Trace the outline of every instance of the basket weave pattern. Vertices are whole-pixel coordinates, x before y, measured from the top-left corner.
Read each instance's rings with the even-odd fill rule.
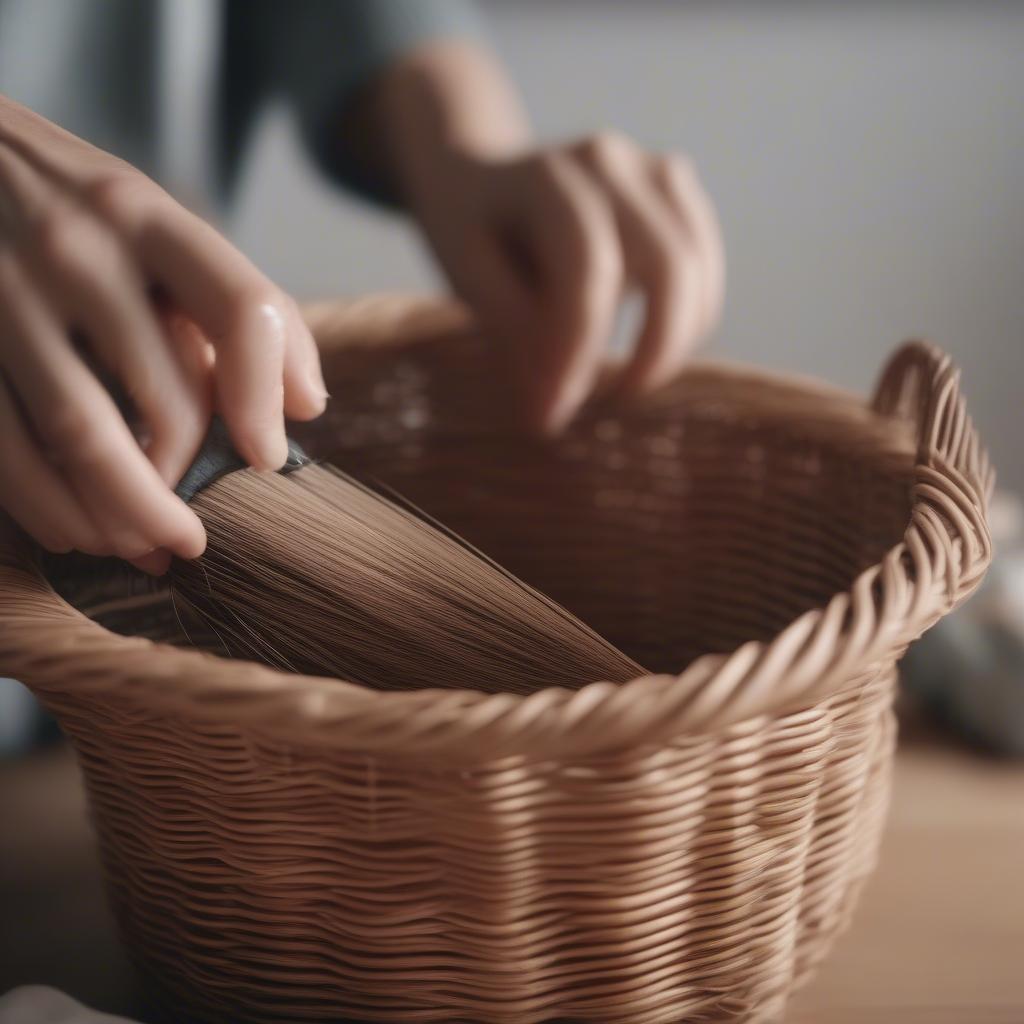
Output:
[[[324,345],[333,412],[301,439],[351,472],[387,483],[590,623],[655,673],[619,687],[599,682],[575,692],[543,687],[527,698],[447,689],[376,694],[340,681],[304,678],[109,632],[58,598],[15,531],[0,537],[0,671],[25,680],[57,714],[80,754],[115,909],[129,949],[176,1014],[209,1021],[621,1022],[773,1021],[845,924],[875,857],[885,811],[894,734],[891,706],[896,662],[906,645],[977,586],[990,555],[985,509],[993,478],[946,358],[923,343],[902,347],[885,370],[872,406],[816,384],[716,366],[695,367],[666,390],[625,410],[597,405],[557,444],[525,441],[506,419],[485,350],[456,309],[419,302],[380,300],[309,312]]]

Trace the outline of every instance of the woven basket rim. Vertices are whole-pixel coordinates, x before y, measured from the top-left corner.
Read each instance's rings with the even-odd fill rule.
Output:
[[[712,732],[785,714],[825,699],[914,638],[977,587],[992,554],[985,511],[995,477],[966,410],[951,359],[929,343],[913,341],[898,348],[883,371],[870,410],[912,422],[918,439],[909,522],[903,539],[825,604],[799,615],[768,642],[750,641],[728,654],[705,654],[676,675],[645,675],[624,684],[596,682],[576,691],[548,687],[527,696],[444,689],[380,692],[336,679],[292,675],[255,664],[111,633],[60,598],[35,566],[27,540],[7,522],[0,526],[0,671],[20,679],[42,696],[70,691],[93,700],[114,699],[139,711],[214,725],[228,721],[271,740],[363,750],[367,753],[468,762],[483,756],[574,757]],[[393,314],[388,330],[375,332],[374,345],[398,338],[408,317],[425,309],[448,328],[465,322],[454,304],[405,297],[344,306],[349,325],[384,310]],[[725,363],[704,362],[701,371],[738,376],[765,386],[811,388],[817,394],[851,395],[812,379]],[[45,673],[18,673],[43,644],[48,655]],[[318,306],[309,315],[314,326],[330,320],[330,307]]]

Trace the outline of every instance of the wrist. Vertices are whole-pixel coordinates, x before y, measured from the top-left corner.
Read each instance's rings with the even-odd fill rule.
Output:
[[[378,126],[387,173],[401,196],[414,210],[439,189],[485,165],[509,159],[526,149],[530,139],[529,125],[514,89],[493,57],[481,48],[461,42],[445,41],[427,45],[408,55],[381,80],[375,96]]]

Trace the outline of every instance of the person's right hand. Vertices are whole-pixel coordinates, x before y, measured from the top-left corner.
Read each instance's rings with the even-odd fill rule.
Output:
[[[227,425],[239,454],[257,469],[279,469],[288,455],[283,418],[311,419],[323,411],[326,395],[316,346],[295,305],[207,223],[183,208],[144,174],[0,96],[0,505],[47,550],[120,556],[153,573],[165,570],[171,553],[187,558],[199,556],[206,545],[202,524],[172,490],[194,457],[208,426],[212,400]],[[142,429],[132,432],[100,377],[129,399]],[[158,306],[174,310],[172,322],[158,313]]]

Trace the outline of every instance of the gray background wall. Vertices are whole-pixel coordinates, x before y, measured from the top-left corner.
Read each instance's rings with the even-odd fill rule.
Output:
[[[485,5],[496,44],[522,86],[540,135],[551,139],[613,124],[652,146],[691,153],[719,205],[728,247],[730,276],[726,319],[712,349],[718,355],[817,374],[856,388],[868,387],[888,348],[907,335],[926,334],[954,353],[963,366],[972,409],[990,441],[1004,483],[1024,488],[1024,454],[1020,440],[1024,339],[1024,3],[720,3],[493,0]],[[303,296],[379,289],[433,287],[434,275],[414,236],[400,221],[338,200],[298,155],[285,117],[278,111],[264,122],[231,232],[263,266]]]

